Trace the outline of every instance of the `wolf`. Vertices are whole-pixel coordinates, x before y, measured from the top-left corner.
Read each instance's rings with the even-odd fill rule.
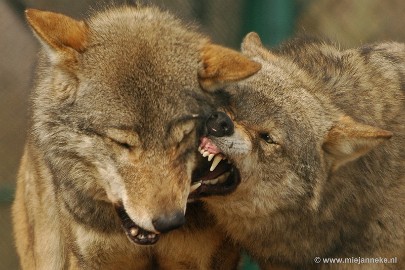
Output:
[[[211,222],[212,218],[198,204],[191,206],[185,215],[199,134],[205,115],[228,98],[220,88],[252,76],[262,66],[238,52],[213,43],[194,28],[186,25],[168,13],[149,6],[124,6],[107,8],[82,21],[57,13],[32,9],[26,11],[27,21],[42,45],[32,99],[30,126],[18,175],[17,187],[13,210],[14,235],[22,269],[234,269],[239,256],[239,250],[227,244],[226,236]]]
[[[405,269],[405,44],[390,42],[367,45],[354,49],[341,50],[332,44],[315,38],[297,37],[274,51],[266,50],[257,34],[249,33],[242,44],[242,52],[263,66],[256,75],[224,89],[230,93],[230,105],[215,112],[206,120],[206,135],[202,137],[198,149],[206,160],[193,176],[193,186],[198,187],[189,197],[205,201],[208,210],[214,214],[221,227],[265,268],[278,267],[285,269]],[[384,258],[380,264],[328,263],[323,259]]]

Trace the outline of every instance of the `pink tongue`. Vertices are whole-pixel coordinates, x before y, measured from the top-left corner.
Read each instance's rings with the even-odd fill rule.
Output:
[[[214,154],[215,155],[219,153],[221,153],[221,151],[210,139],[206,137],[202,137],[201,140],[200,146],[204,151],[208,151],[210,154]]]

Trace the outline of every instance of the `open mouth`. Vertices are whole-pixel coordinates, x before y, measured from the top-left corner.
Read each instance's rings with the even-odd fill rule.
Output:
[[[202,197],[205,197],[213,195],[225,195],[234,191],[240,182],[240,177],[239,172],[233,164],[208,137],[201,137],[200,144],[198,150],[201,154],[201,159],[198,164],[197,168],[193,171],[189,197],[189,201],[193,201]]]
[[[122,223],[122,227],[124,230],[128,238],[134,243],[141,245],[151,245],[157,242],[159,238],[159,235],[155,233],[145,230],[141,228],[133,222],[126,212],[124,207],[122,206],[116,206],[115,208],[118,215]]]

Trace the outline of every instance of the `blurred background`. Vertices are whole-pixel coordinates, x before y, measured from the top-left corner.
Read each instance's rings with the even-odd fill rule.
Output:
[[[151,0],[145,1],[139,0],[135,2],[154,4],[170,11],[186,21],[199,25],[201,31],[211,36],[215,42],[238,49],[244,35],[252,31],[258,32],[264,44],[271,48],[294,34],[303,32],[328,38],[340,44],[342,48],[357,46],[365,43],[386,40],[405,42],[405,0],[399,0],[243,0]],[[36,8],[60,12],[76,18],[85,18],[91,8],[96,10],[106,5],[110,5],[112,1],[80,0],[1,0],[0,5],[0,270],[11,270],[18,269],[18,263],[14,247],[11,226],[10,209],[14,194],[16,173],[24,144],[28,114],[30,88],[39,44],[33,36],[24,19],[24,8]],[[244,269],[258,269],[254,263],[245,257]],[[135,1],[113,0],[115,4],[130,3]]]

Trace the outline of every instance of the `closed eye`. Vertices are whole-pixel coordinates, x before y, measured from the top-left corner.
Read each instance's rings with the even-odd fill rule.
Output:
[[[126,149],[131,149],[132,147],[131,145],[125,142],[120,142],[116,140],[112,139],[110,139],[120,146]]]
[[[126,149],[131,149],[140,144],[138,134],[132,131],[113,128],[111,128],[106,131],[106,137],[107,137],[113,142],[119,146],[120,146]]]

